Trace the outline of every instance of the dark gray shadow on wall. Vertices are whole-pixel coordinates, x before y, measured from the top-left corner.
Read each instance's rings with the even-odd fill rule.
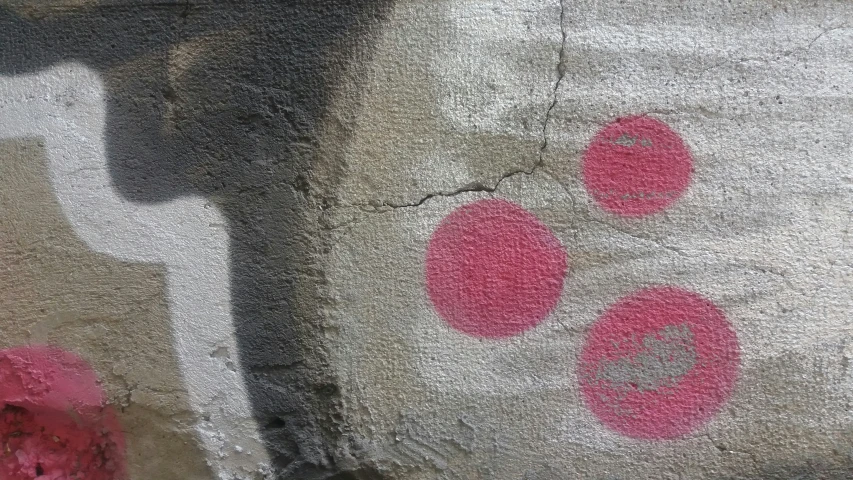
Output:
[[[310,261],[321,247],[311,225],[313,217],[309,174],[318,144],[316,132],[331,90],[350,61],[366,53],[371,34],[394,0],[305,1],[260,2],[102,2],[87,6],[0,7],[0,75],[35,72],[60,62],[78,61],[100,71],[108,89],[106,137],[110,173],[122,195],[136,202],[159,202],[190,194],[202,195],[218,205],[229,220],[231,240],[232,298],[240,355],[255,414],[282,478],[361,478],[364,472],[339,472],[329,448],[335,443],[337,389],[323,365],[317,314],[310,291],[323,275]]]

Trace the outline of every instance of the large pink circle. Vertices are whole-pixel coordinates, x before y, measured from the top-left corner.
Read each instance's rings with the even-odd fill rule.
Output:
[[[689,151],[678,134],[663,122],[647,116],[632,116],[615,120],[606,126],[594,136],[583,157],[583,178],[587,191],[602,208],[610,212],[625,216],[640,216],[658,212],[668,207],[682,195],[689,185],[693,166],[693,162]]]
[[[107,405],[105,396],[94,371],[81,359],[73,354],[54,347],[42,346],[30,346],[0,350],[0,443],[5,451],[0,456],[0,478],[12,480],[83,478],[90,480],[120,480],[126,478],[125,444],[120,425],[112,408]]]
[[[688,434],[715,415],[731,394],[738,376],[740,352],[735,332],[720,310],[708,300],[694,293],[673,287],[655,287],[641,290],[620,300],[608,309],[591,328],[579,359],[578,374],[583,397],[587,406],[607,427],[630,437],[649,439],[670,439]]]
[[[533,215],[515,204],[501,200],[491,199],[478,201],[459,208],[445,218],[431,237],[426,254],[426,282],[428,295],[440,317],[452,327],[469,335],[490,338],[498,338],[516,335],[536,325],[552,311],[560,297],[568,264],[566,252],[560,242],[545,225]]]

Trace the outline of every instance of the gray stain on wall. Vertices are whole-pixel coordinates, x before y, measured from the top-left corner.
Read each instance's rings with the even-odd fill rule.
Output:
[[[635,389],[641,391],[655,391],[662,387],[672,387],[696,365],[696,352],[694,342],[694,335],[687,324],[669,325],[655,332],[644,335],[642,339],[631,338],[629,348],[636,349],[640,346],[638,354],[607,361],[601,360],[595,372],[595,380],[609,383],[611,387],[618,390]]]

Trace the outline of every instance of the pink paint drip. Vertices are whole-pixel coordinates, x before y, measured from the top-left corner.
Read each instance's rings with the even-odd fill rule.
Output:
[[[80,357],[54,347],[33,346],[13,348],[0,352],[0,439],[0,478],[11,480],[117,480],[126,478],[125,445],[120,426],[112,408],[106,405],[105,397],[94,372]]]

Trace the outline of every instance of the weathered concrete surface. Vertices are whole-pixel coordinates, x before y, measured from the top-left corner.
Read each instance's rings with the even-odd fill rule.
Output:
[[[202,479],[211,478],[202,453],[193,437],[192,415],[173,350],[163,269],[153,266],[128,264],[92,252],[75,234],[62,213],[51,187],[43,144],[35,140],[3,140],[0,144],[0,193],[3,207],[0,213],[0,230],[2,237],[2,274],[3,347],[48,343],[76,353],[90,363],[103,382],[109,403],[119,409],[119,418],[127,439],[129,472],[133,478],[175,478]]]
[[[205,463],[211,478],[264,478],[274,469],[285,478],[329,478],[339,473],[330,445],[335,445],[336,390],[319,337],[316,289],[322,275],[312,257],[323,248],[314,231],[314,202],[308,179],[317,139],[314,130],[322,115],[329,88],[359,56],[371,28],[382,17],[384,2],[220,3],[89,1],[35,3],[11,1],[0,5],[0,91],[0,109],[11,113],[1,120],[4,141],[44,141],[51,161],[53,187],[77,239],[114,262],[148,263],[160,273],[157,298],[165,311],[159,337],[124,335],[128,353],[99,351],[99,358],[130,364],[156,378],[170,376],[168,368],[146,368],[131,356],[146,349],[151,337],[178,367],[182,415],[156,429],[153,425],[136,436],[194,432],[188,453],[156,454],[175,463],[175,471],[162,468],[144,478],[192,478]],[[232,424],[257,424],[262,450],[233,439]],[[51,292],[42,292],[37,308],[65,310]],[[81,347],[67,346],[90,362],[106,384],[112,380]],[[19,179],[10,178],[9,195],[26,189]],[[191,205],[182,218],[170,205]],[[138,300],[126,299],[128,309],[143,308]],[[173,413],[163,406],[156,413],[168,419]],[[33,342],[55,342],[46,333]],[[222,327],[223,313],[234,324]],[[235,376],[246,389],[233,388]],[[197,239],[187,236],[199,224]],[[113,388],[135,389],[120,383]]]
[[[329,334],[349,425],[358,450],[393,478],[849,478],[853,473],[851,399],[850,202],[851,61],[853,8],[846,2],[621,2],[398,2],[383,29],[357,102],[350,96],[338,100],[351,128],[345,148],[334,134],[325,144],[335,144],[334,162],[346,165],[338,192],[340,206],[327,214],[334,244],[327,266],[330,281]],[[732,394],[712,419],[682,438],[654,441],[633,439],[608,429],[586,408],[577,376],[579,354],[592,324],[622,296],[652,285],[672,285],[695,292],[717,305],[731,324],[740,348],[739,374]],[[566,248],[571,264],[557,308],[535,328],[508,339],[479,339],[452,329],[436,312],[425,289],[425,255],[431,235],[452,210],[482,198],[503,198],[524,207],[547,225]],[[682,197],[661,214],[625,219],[599,207],[582,182],[582,156],[596,132],[616,118],[642,114],[664,121],[685,142],[693,157],[692,181]],[[655,372],[643,372],[642,357],[633,357],[634,383],[654,380]],[[668,379],[681,378],[676,359],[667,354]]]
[[[118,411],[130,478],[309,479],[852,478],[853,460],[850,213],[853,100],[853,6],[848,2],[427,0],[306,2],[131,2],[108,0],[28,2],[0,1],[0,288],[2,348],[54,345],[82,358],[98,376],[107,407]],[[0,467],[27,458],[4,447],[22,431],[6,427],[16,436],[0,440]],[[31,464],[30,479],[45,468]]]

